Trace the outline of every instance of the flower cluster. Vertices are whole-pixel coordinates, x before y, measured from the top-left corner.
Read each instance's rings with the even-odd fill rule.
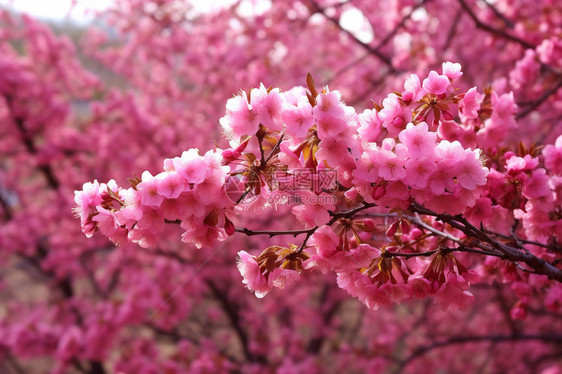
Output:
[[[181,221],[181,226],[184,231],[180,240],[191,243],[197,247],[210,246],[217,240],[224,240],[229,234],[233,234],[234,227],[226,215],[232,207],[232,202],[228,198],[224,189],[228,168],[222,165],[222,157],[220,153],[210,151],[201,157],[197,149],[191,149],[178,157],[164,160],[164,171],[154,176],[148,171],[143,172],[142,177],[130,179],[131,187],[126,189],[118,187],[114,180],[106,184],[95,181],[84,185],[82,190],[75,193],[76,213],[81,219],[82,229],[87,236],[91,236],[94,231],[98,230],[117,244],[129,240],[144,247],[156,243],[158,234],[163,230],[166,221]]]
[[[267,247],[258,257],[252,256],[245,251],[238,251],[238,262],[237,266],[243,278],[243,282],[249,290],[253,291],[258,298],[262,298],[270,291],[272,287],[283,288],[290,285],[299,279],[300,275],[303,270],[303,261],[309,258],[307,252],[298,251],[297,247],[292,245],[288,248],[277,246]]]
[[[562,249],[560,245],[561,149],[562,84],[561,4],[560,0],[422,1],[317,0],[220,2],[204,10],[189,0],[161,1],[119,0],[95,15],[104,19],[80,31],[43,23],[3,5],[0,13],[0,246],[3,255],[0,276],[0,351],[2,372],[181,374],[190,373],[492,372],[561,374],[560,358]],[[449,143],[489,169],[485,184],[470,190],[458,173],[443,179],[443,192],[433,179],[406,180],[413,162],[426,156],[398,153],[401,147],[412,147],[400,133],[424,127],[436,150]],[[379,179],[380,165],[362,182],[360,168],[373,150],[401,158],[407,177],[388,182]],[[194,251],[179,238],[198,245],[235,232],[227,241]],[[225,170],[207,173],[206,150],[210,150]],[[309,79],[303,87],[288,88],[303,81],[305,67],[324,83],[318,87]],[[429,197],[445,198],[438,214]],[[439,55],[463,63],[440,66]],[[377,312],[347,298],[347,290]],[[76,204],[83,225],[73,218],[70,208]],[[94,178],[78,195],[75,203],[71,192]],[[482,278],[479,287],[472,287],[474,271]],[[434,151],[435,169],[446,163]],[[464,307],[474,300],[469,311],[441,311]],[[114,249],[105,235],[122,244]],[[273,289],[284,284],[284,295]],[[463,208],[462,194],[470,195]]]
[[[262,85],[228,99],[225,116],[219,120],[230,147],[207,152],[203,157],[193,149],[164,162],[164,172],[153,176],[146,170],[141,179],[132,178],[132,188],[120,189],[113,180],[106,185],[95,182],[76,192],[77,213],[81,216],[83,230],[89,237],[96,229],[118,243],[127,239],[145,246],[154,245],[166,222],[178,222],[183,230],[182,241],[201,247],[212,245],[237,231],[251,235],[307,235],[301,246],[270,246],[257,257],[243,251],[238,251],[238,267],[245,285],[261,299],[273,287],[282,288],[295,282],[305,270],[335,271],[338,285],[373,309],[406,299],[433,295],[443,308],[465,308],[474,298],[467,288],[479,278],[473,270],[468,270],[454,253],[466,251],[466,242],[475,231],[467,225],[488,224],[502,234],[516,217],[524,222],[527,237],[543,241],[560,228],[557,209],[552,210],[552,204],[559,199],[559,178],[547,176],[546,169],[537,167],[539,162],[529,154],[523,157],[489,147],[491,141],[501,143],[514,123],[513,113],[516,108],[511,93],[499,94],[489,89],[482,94],[474,88],[460,94],[453,85],[462,74],[460,64],[444,62],[441,73],[432,71],[423,79],[414,74],[406,79],[403,91],[390,94],[378,105],[359,114],[344,102],[340,92],[325,87],[319,90],[311,76],[307,76],[307,87],[296,87],[285,92]],[[305,228],[286,232],[264,231],[260,233],[235,227],[229,217],[262,211],[269,206],[279,207],[285,203],[293,205],[289,213]],[[545,167],[559,172],[560,144],[544,148]],[[500,257],[507,254],[476,242],[469,250]],[[462,215],[467,220],[441,224],[433,217]],[[477,144],[496,151],[485,156]],[[546,259],[543,248],[532,252]]]

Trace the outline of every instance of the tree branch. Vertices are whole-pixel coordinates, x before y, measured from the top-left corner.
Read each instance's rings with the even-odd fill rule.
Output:
[[[206,279],[205,281],[211,290],[215,297],[222,307],[227,316],[229,321],[237,336],[241,344],[244,355],[248,361],[264,363],[267,359],[261,355],[256,355],[251,352],[249,348],[249,340],[245,330],[242,327],[240,323],[240,318],[238,310],[233,303],[230,302],[225,292],[224,292],[210,279]]]
[[[4,95],[4,98],[9,111],[10,111],[13,121],[28,152],[32,155],[37,156],[37,149],[34,141],[32,136],[25,128],[25,119],[15,115],[13,109],[13,101],[11,97],[7,95]],[[55,174],[50,164],[41,164],[36,167],[43,173],[50,187],[55,190],[58,190],[60,186],[60,183]]]
[[[320,14],[328,20],[344,33],[351,37],[354,41],[368,52],[378,58],[382,62],[389,67],[391,73],[397,70],[393,66],[391,59],[375,48],[365,43],[358,39],[350,32],[342,27],[337,19],[333,17],[328,16],[322,8],[315,2],[315,1],[311,0],[308,2],[312,5],[313,11]]]
[[[542,96],[535,100],[528,103],[526,103],[527,107],[516,115],[516,119],[520,119],[525,117],[536,109],[545,102],[548,98],[556,93],[562,86],[562,79],[560,79],[557,84],[553,86],[542,95]],[[522,104],[517,104],[520,105]]]
[[[465,0],[458,0],[460,4],[464,10],[474,22],[477,28],[481,29],[505,39],[515,42],[527,49],[534,49],[535,46],[524,40],[508,33],[503,30],[495,28],[489,25],[484,23],[478,18],[474,12],[466,2]]]
[[[535,256],[524,249],[505,244],[493,239],[485,232],[475,227],[462,216],[454,216],[447,214],[438,214],[414,202],[410,206],[411,210],[418,213],[433,216],[459,230],[468,236],[478,240],[475,244],[470,245],[482,249],[487,252],[493,252],[495,250],[503,254],[506,259],[516,263],[522,262],[529,266],[535,273],[544,275],[559,282],[562,282],[562,270],[549,263],[542,259]]]
[[[477,336],[468,336],[454,337],[444,341],[436,342],[430,345],[424,346],[415,350],[405,359],[401,362],[399,366],[394,372],[396,374],[401,373],[406,367],[409,364],[416,359],[435,349],[452,345],[462,344],[474,342],[488,342],[531,341],[535,340],[549,342],[562,343],[562,335],[545,335],[532,334],[528,335],[499,335]]]

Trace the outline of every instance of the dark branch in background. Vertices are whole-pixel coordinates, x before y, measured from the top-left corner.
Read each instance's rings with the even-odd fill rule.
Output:
[[[17,374],[26,374],[26,372],[20,364],[18,360],[9,353],[10,352],[1,351],[3,358],[9,365]]]
[[[520,119],[525,117],[536,109],[545,102],[548,98],[556,93],[562,86],[562,79],[560,79],[557,84],[553,86],[540,97],[533,101],[526,103],[518,103],[518,105],[526,105],[527,107],[516,115],[516,119]]]
[[[470,7],[465,0],[458,0],[460,4],[464,10],[474,22],[477,28],[484,30],[500,37],[517,43],[527,49],[534,49],[535,47],[534,45],[516,36],[512,35],[508,33],[503,30],[495,28],[481,21]]]
[[[43,243],[39,242],[36,248],[37,257],[21,255],[19,256],[29,263],[41,273],[53,281],[61,292],[64,298],[69,301],[73,299],[75,295],[74,289],[71,280],[68,276],[62,279],[57,279],[54,272],[43,269],[41,265],[42,260],[47,256],[48,250]],[[5,102],[27,152],[36,157],[38,153],[33,137],[25,127],[26,119],[15,115],[13,107],[13,99],[8,95],[4,95]],[[38,166],[39,171],[43,174],[47,182],[48,187],[55,191],[59,190],[61,185],[50,164],[43,164]],[[86,371],[78,360],[73,360],[74,366],[80,371],[92,374],[106,374],[103,364],[99,361],[89,360],[90,370]],[[5,211],[6,216],[11,218],[13,215],[8,205],[2,198],[0,203]],[[83,319],[77,308],[71,308],[76,316],[78,325],[83,325]]]
[[[496,299],[502,312],[506,325],[510,328],[512,336],[518,336],[521,332],[516,320],[511,317],[511,309],[512,305],[506,299],[503,293],[502,285],[498,283],[494,283],[493,286],[495,290],[496,295]]]
[[[7,221],[11,220],[13,217],[13,213],[8,203],[3,197],[2,194],[3,192],[0,188],[0,205],[2,208]]]
[[[397,33],[400,29],[404,27],[406,23],[411,17],[414,12],[421,7],[432,0],[423,0],[415,5],[401,20],[377,45],[372,49],[382,53],[381,50]],[[327,85],[339,76],[348,70],[352,67],[366,59],[369,56],[373,54],[371,51],[367,51],[366,53],[343,67],[332,75],[323,85]]]
[[[326,311],[325,308],[331,288],[326,284],[323,288],[319,299],[318,306],[319,315],[322,315],[322,326],[330,326],[333,319],[341,305],[341,302],[335,301],[331,303],[330,307]],[[326,336],[326,335],[321,328],[317,335],[312,337],[308,344],[306,349],[308,353],[316,354],[316,355],[320,352]]]
[[[474,342],[506,342],[529,341],[536,340],[546,342],[562,343],[562,335],[546,335],[531,334],[527,335],[501,335],[479,336],[468,336],[454,337],[450,339],[421,347],[413,351],[406,359],[402,360],[400,366],[393,372],[397,374],[401,373],[406,367],[409,364],[416,359],[435,349],[452,345],[462,344]]]
[[[397,34],[398,30],[402,28],[405,24],[411,17],[416,10],[423,6],[427,3],[431,2],[433,0],[423,0],[414,6],[413,6],[409,13],[404,16],[401,20],[394,28],[373,50],[379,50],[382,48]]]
[[[186,340],[195,345],[200,345],[201,343],[200,339],[180,333],[177,329],[164,329],[154,324],[149,323],[148,326],[154,333],[158,337],[169,338],[172,343],[176,345],[178,341]],[[232,362],[239,363],[240,360],[230,355],[222,349],[219,349],[220,354],[224,357],[227,358]],[[233,371],[232,373],[237,373],[237,371]]]
[[[501,19],[505,26],[510,29],[513,29],[515,25],[513,21],[512,21],[503,14],[497,9],[495,5],[486,0],[482,0],[492,11],[499,19]]]
[[[265,363],[267,358],[262,355],[255,355],[250,350],[248,337],[245,330],[240,323],[241,319],[239,313],[239,308],[234,303],[230,301],[226,293],[219,288],[212,279],[206,279],[205,281],[211,290],[215,297],[222,307],[227,316],[229,321],[237,336],[241,344],[245,358],[250,361],[255,362]]]
[[[428,319],[428,315],[432,302],[429,298],[423,301],[423,308],[421,312],[412,325],[407,328],[403,333],[399,335],[398,339],[395,340],[398,342],[403,342],[407,340],[410,336],[414,334],[418,335],[419,333],[418,329],[426,324]],[[390,357],[393,362],[399,363],[402,362],[394,357]]]
[[[179,263],[183,265],[188,265],[190,264],[190,260],[185,258],[176,252],[168,251],[163,250],[159,248],[151,249],[143,248],[139,246],[139,250],[149,255],[156,255],[176,260]],[[172,222],[167,222],[170,223],[175,223],[175,221],[170,221]]]
[[[383,74],[378,78],[374,80],[371,80],[369,87],[365,90],[356,96],[353,101],[349,102],[351,106],[355,106],[371,97],[372,94],[374,89],[385,82],[386,78],[387,79],[394,74],[393,73],[389,73],[387,74]]]
[[[457,32],[458,26],[463,13],[463,9],[459,8],[455,15],[455,17],[450,29],[449,30],[445,43],[443,47],[443,52],[447,51],[449,48]]]
[[[42,274],[54,282],[65,299],[69,301],[73,299],[75,295],[74,288],[69,276],[59,280],[52,271],[47,271],[41,267],[41,262],[47,254],[47,251],[42,244],[38,244],[36,252],[40,257],[39,258],[33,257],[29,257],[19,254],[23,259],[30,264]],[[81,364],[78,360],[74,360],[73,363],[80,371],[92,374],[105,374],[106,372],[101,361],[89,360],[90,368],[89,372],[85,371]],[[83,325],[84,322],[82,316],[76,307],[73,307],[72,310],[76,317],[78,325]]]
[[[358,39],[350,32],[341,27],[338,19],[329,16],[325,14],[325,10],[318,5],[315,1],[312,0],[308,2],[312,7],[314,12],[320,14],[328,20],[343,32],[350,36],[354,41],[368,52],[378,58],[382,62],[389,67],[389,72],[395,72],[396,70],[393,66],[391,59],[375,48],[363,42]]]
[[[25,119],[15,115],[13,108],[13,101],[11,97],[7,95],[4,95],[4,98],[7,105],[8,109],[12,115],[13,121],[28,152],[34,156],[38,155],[37,154],[37,149],[33,140],[32,136],[25,128]],[[60,186],[59,182],[55,175],[53,170],[49,164],[42,164],[38,166],[39,170],[43,173],[48,182],[49,186],[55,190],[57,190]]]

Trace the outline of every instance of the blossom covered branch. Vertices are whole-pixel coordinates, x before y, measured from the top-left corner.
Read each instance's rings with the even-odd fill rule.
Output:
[[[486,89],[482,94],[475,87],[460,93],[454,84],[463,75],[459,64],[444,62],[441,72],[431,71],[424,79],[412,73],[405,82],[403,91],[392,93],[374,108],[358,113],[344,102],[339,92],[323,87],[319,90],[309,74],[306,87],[296,87],[286,92],[261,85],[227,100],[225,116],[219,120],[230,146],[200,154],[196,148],[186,151],[179,157],[164,160],[164,170],[154,176],[146,170],[140,178],[131,178],[129,188],[119,187],[115,181],[86,183],[81,191],[76,191],[76,213],[87,237],[98,231],[118,244],[131,241],[145,247],[155,246],[166,222],[177,222],[183,231],[181,241],[206,249],[238,232],[250,236],[305,236],[301,242],[270,246],[256,256],[240,250],[238,266],[245,285],[261,298],[274,287],[282,288],[297,281],[305,271],[336,272],[338,285],[373,309],[409,298],[434,296],[443,307],[466,307],[473,299],[468,286],[478,280],[476,255],[508,261],[523,271],[561,282],[562,270],[557,267],[558,242],[562,234],[560,203],[562,139],[543,149],[542,158],[534,147],[519,146],[518,153],[497,148],[516,125],[514,95]],[[301,228],[261,230],[234,227],[237,217],[287,205]],[[554,291],[560,288],[560,283],[549,283]],[[526,241],[517,242],[514,232]]]

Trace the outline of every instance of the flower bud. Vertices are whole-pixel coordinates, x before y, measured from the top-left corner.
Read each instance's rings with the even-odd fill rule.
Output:
[[[228,217],[225,216],[225,222],[224,229],[228,236],[232,236],[235,232],[235,227],[232,221],[229,220]]]
[[[400,222],[401,221],[397,220],[389,227],[386,233],[387,238],[388,237],[392,237],[397,232]]]
[[[373,220],[369,218],[363,220],[363,225],[366,232],[367,230],[367,232],[375,230],[376,226],[374,220]]]
[[[374,188],[372,192],[372,198],[375,200],[377,200],[383,197],[386,191],[384,186],[378,186]]]
[[[223,164],[227,165],[235,160],[239,157],[240,157],[241,153],[236,149],[237,150],[230,148],[223,151],[222,152]]]
[[[407,104],[409,104],[413,99],[413,93],[409,91],[404,91],[402,94],[402,100]]]

